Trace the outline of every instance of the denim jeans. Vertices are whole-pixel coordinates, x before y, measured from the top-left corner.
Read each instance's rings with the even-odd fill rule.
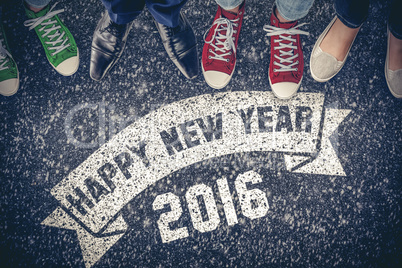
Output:
[[[112,21],[118,24],[125,24],[130,22],[136,18],[141,12],[146,4],[148,9],[155,19],[158,22],[169,27],[176,27],[179,22],[179,15],[181,9],[188,0],[139,0],[135,1],[131,0],[101,0],[107,10]]]
[[[221,7],[226,10],[232,9],[242,4],[241,3],[246,0],[215,0],[217,4]]]
[[[304,17],[308,14],[309,10],[313,4],[314,0],[296,0],[298,1],[292,0],[276,0],[276,6],[280,15],[287,20],[293,21],[298,20]]]
[[[369,0],[335,0],[335,7],[337,16],[342,23],[351,28],[356,28],[362,25],[366,19],[368,15],[369,9]],[[388,19],[388,25],[390,30],[395,37],[402,40],[402,0],[393,0],[390,7],[391,8],[390,13]]]
[[[315,0],[276,0],[276,6],[280,15],[284,18],[291,21],[297,20],[302,18],[306,16],[314,1]],[[218,5],[225,9],[232,9],[240,5],[244,0],[215,0]]]
[[[28,5],[33,7],[36,8],[40,8],[44,7],[49,4],[50,0],[25,0],[25,1]]]

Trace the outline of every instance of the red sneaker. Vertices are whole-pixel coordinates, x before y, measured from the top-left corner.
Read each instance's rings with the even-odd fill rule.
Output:
[[[206,32],[207,36],[204,35],[204,39],[205,43],[203,48],[202,59],[202,68],[204,77],[208,85],[216,89],[220,89],[226,86],[229,82],[234,72],[236,61],[236,52],[240,30],[242,25],[245,3],[244,1],[239,8],[239,11],[237,15],[228,12],[224,10],[218,5],[218,10],[214,19],[214,21],[210,29]]]
[[[301,43],[300,40],[300,34],[308,35],[310,33],[297,29],[307,23],[305,23],[298,25],[297,21],[285,23],[280,23],[273,10],[273,12],[270,19],[271,25],[265,25],[263,29],[269,33],[266,35],[271,37],[271,52],[269,70],[269,81],[274,95],[281,99],[289,99],[296,93],[301,83],[303,75],[304,63]]]

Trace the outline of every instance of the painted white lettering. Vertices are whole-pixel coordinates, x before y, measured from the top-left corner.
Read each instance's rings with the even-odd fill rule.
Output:
[[[170,229],[169,224],[173,222],[178,220],[182,214],[182,209],[179,197],[178,197],[172,193],[166,193],[156,197],[153,203],[153,209],[158,210],[163,209],[166,205],[170,204],[171,211],[161,214],[157,222],[159,228],[162,241],[164,243],[170,242],[179,239],[185,238],[189,236],[187,227],[183,227],[172,230]]]
[[[195,125],[193,120],[189,120],[182,124],[180,124],[180,128],[184,138],[187,148],[191,148],[195,146],[200,145],[200,141],[198,137],[197,136],[197,130],[195,129],[194,128]]]
[[[105,163],[104,165],[100,167],[97,171],[99,175],[108,186],[110,188],[110,192],[113,192],[116,187],[112,180],[112,179],[116,174],[116,170],[114,166],[110,163]]]
[[[216,180],[217,184],[222,203],[223,203],[223,207],[226,217],[227,222],[229,226],[232,226],[238,223],[238,220],[234,206],[231,196],[227,180],[226,178]]]
[[[299,132],[303,132],[311,133],[312,123],[311,121],[313,112],[311,108],[306,106],[297,106],[296,109],[296,131]]]
[[[88,177],[84,182],[88,190],[97,203],[102,195],[106,195],[110,193],[104,186],[97,181],[92,178],[93,177]]]
[[[238,110],[238,112],[240,115],[242,119],[244,126],[246,135],[251,133],[251,119],[254,111],[254,107],[249,107],[247,111],[247,115],[242,109]]]
[[[277,122],[275,131],[277,132],[281,132],[284,127],[287,131],[288,132],[292,132],[293,130],[293,128],[290,114],[289,107],[287,106],[280,106],[277,118]]]
[[[201,232],[206,232],[215,230],[219,224],[220,220],[215,200],[213,194],[212,188],[207,186],[203,184],[193,186],[188,190],[186,194],[186,198],[193,225],[195,229]],[[199,200],[196,198],[200,196],[204,202],[208,219],[206,220],[203,219],[200,207]]]
[[[185,195],[188,209],[194,229],[195,230],[203,233],[215,230],[220,225],[220,218],[216,201],[214,195],[213,188],[204,184],[200,184],[192,186],[188,189]],[[266,215],[269,208],[267,197],[263,191],[259,189],[248,190],[245,184],[257,184],[262,182],[262,177],[257,173],[253,171],[249,171],[239,175],[234,182],[243,215],[251,219],[255,219],[260,218]],[[172,193],[166,193],[156,197],[153,206],[153,211],[164,209],[166,204],[170,204],[171,211],[162,213],[157,222],[159,228],[163,243],[169,242],[190,236],[187,227],[182,227],[172,230],[170,227],[179,220],[183,212],[180,200],[180,198]],[[238,222],[238,218],[228,183],[226,178],[216,179],[216,181],[219,195],[221,199],[228,226],[235,226]]]
[[[147,145],[145,141],[141,141],[139,144],[138,148],[133,146],[134,147],[129,147],[127,146],[128,149],[139,157],[140,157],[142,161],[146,168],[147,167],[150,165],[148,157],[147,158],[145,149],[146,145]]]
[[[131,176],[132,176],[128,170],[128,168],[132,165],[133,161],[132,157],[131,157],[130,153],[126,152],[122,152],[114,158],[114,160],[126,178],[127,179],[131,178]]]
[[[273,129],[272,125],[267,126],[267,124],[271,124],[273,120],[272,115],[266,115],[269,113],[273,113],[272,106],[265,106],[263,107],[257,107],[258,117],[259,132],[272,132],[273,130]]]
[[[169,154],[170,155],[174,155],[175,153],[174,149],[179,152],[183,150],[183,146],[179,139],[179,137],[177,131],[175,127],[173,127],[168,131],[163,130],[165,131],[160,132],[160,135],[162,139]]]
[[[260,174],[259,174],[254,171],[250,171],[238,175],[235,181],[235,185],[239,199],[243,215],[251,219],[255,219],[260,218],[266,215],[268,211],[269,207],[267,198],[265,193],[259,189],[255,189],[249,190],[247,188],[246,183],[256,184],[262,182],[262,178]]]
[[[87,204],[85,205],[89,208],[95,207],[92,201],[84,194],[80,188],[74,188],[74,191],[75,193],[78,197],[78,199],[77,199],[71,196],[73,195],[67,195],[66,198],[70,204],[74,207],[83,215],[87,214],[87,212],[85,208],[84,209],[83,204]]]
[[[222,137],[222,113],[218,113],[216,116],[215,123],[214,121],[212,117],[213,116],[207,116],[206,120],[207,122],[207,126],[206,126],[204,121],[202,118],[198,118],[195,120],[202,131],[204,136],[207,141],[207,142],[211,142],[214,138],[215,136],[215,139],[221,139]]]

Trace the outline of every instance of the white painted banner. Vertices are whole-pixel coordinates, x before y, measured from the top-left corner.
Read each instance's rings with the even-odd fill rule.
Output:
[[[231,92],[203,95],[175,102],[150,113],[129,126],[100,148],[52,189],[51,193],[61,204],[42,224],[56,227],[76,230],[78,235],[86,266],[89,267],[96,263],[124,233],[127,226],[119,212],[130,201],[148,187],[173,172],[198,162],[208,159],[235,153],[256,151],[279,152],[284,154],[287,169],[291,172],[345,176],[344,171],[329,140],[330,136],[350,111],[342,109],[324,109],[324,95],[320,93],[298,93],[293,99],[285,101],[274,97],[272,92],[252,91],[248,92]]]

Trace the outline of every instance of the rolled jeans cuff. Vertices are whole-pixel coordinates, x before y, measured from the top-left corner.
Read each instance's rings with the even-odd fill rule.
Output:
[[[361,26],[367,18],[369,13],[369,0],[335,0],[334,5],[336,12],[337,16],[341,22],[345,25],[350,28],[357,28]]]
[[[398,39],[402,39],[402,21],[401,17],[402,11],[402,1],[398,0],[393,0],[390,7],[390,12],[388,20],[388,27],[392,34]]]
[[[341,15],[337,12],[337,16],[340,21],[345,25],[350,28],[357,28],[361,26],[366,19],[367,17],[366,15],[363,20],[359,23],[358,24],[351,22],[347,19]]]
[[[402,40],[402,33],[398,32],[393,26],[392,24],[388,24],[389,31],[393,34],[393,36],[400,40]]]
[[[301,0],[297,1],[291,0],[293,1],[287,0],[276,0],[275,2],[276,8],[277,8],[280,15],[285,19],[291,21],[295,21],[300,19],[306,16],[308,13],[314,1],[315,0]]]
[[[108,13],[110,18],[113,22],[117,24],[122,25],[129,23],[135,19],[141,12],[141,11],[131,13],[127,14],[117,14],[110,12],[112,11],[107,10]]]
[[[241,5],[245,0],[215,0],[218,5],[225,10],[228,10],[233,9]]]
[[[48,5],[50,1],[51,0],[24,0],[25,2],[25,3],[34,8],[42,8]]]

